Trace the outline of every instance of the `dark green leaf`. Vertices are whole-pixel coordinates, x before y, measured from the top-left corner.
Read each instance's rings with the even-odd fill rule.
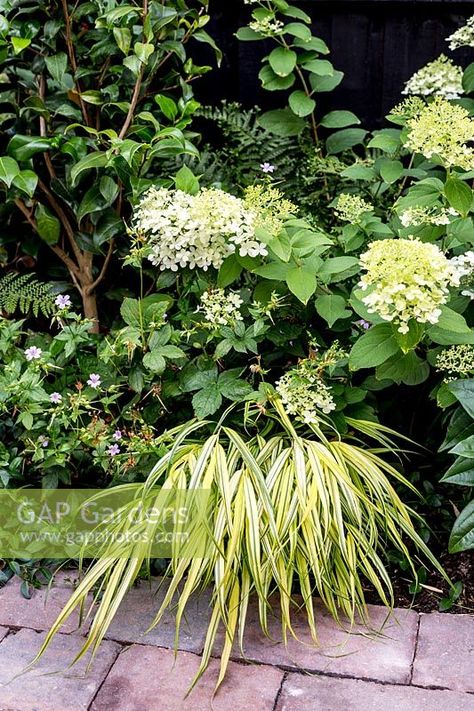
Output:
[[[464,71],[462,82],[464,90],[467,94],[474,92],[474,63],[471,63]]]
[[[474,380],[470,379],[468,380],[457,380],[449,383],[448,387],[450,391],[460,403],[466,412],[474,419]]]
[[[356,145],[363,143],[364,139],[367,134],[366,130],[355,128],[348,128],[337,132],[328,137],[326,144],[327,149],[330,154],[337,154],[349,149]]]
[[[288,76],[292,72],[296,65],[297,55],[295,51],[282,47],[276,47],[270,54],[268,58],[269,63],[272,69],[278,76],[283,77]]]
[[[313,98],[308,97],[304,91],[299,90],[292,92],[289,98],[289,104],[291,109],[297,116],[304,117],[312,113],[316,107],[316,103]]]
[[[471,208],[473,197],[472,189],[470,188],[468,184],[456,178],[450,178],[446,181],[445,188],[445,194],[448,201],[452,207],[456,210],[464,217],[466,217]]]
[[[47,208],[41,204],[38,204],[36,208],[35,215],[37,226],[37,230],[40,237],[49,245],[56,245],[60,236],[60,223],[57,217]]]
[[[297,135],[301,133],[306,124],[302,118],[298,117],[289,109],[282,109],[265,112],[259,119],[258,123],[268,131],[277,135],[285,137]]]
[[[220,407],[222,403],[222,396],[219,390],[217,383],[207,385],[204,389],[198,391],[192,398],[192,402],[194,410],[197,416],[202,419],[215,413]]]
[[[38,176],[33,171],[29,170],[22,170],[18,175],[14,177],[13,181],[13,185],[21,191],[26,194],[30,197],[32,197],[36,189],[38,181]]]
[[[474,463],[471,458],[458,457],[454,463],[446,472],[440,480],[445,483],[463,486],[469,486],[474,487]]]
[[[195,195],[199,192],[199,188],[200,188],[198,179],[194,175],[192,171],[184,164],[177,173],[175,179],[176,188],[191,195]]]
[[[466,506],[457,519],[452,530],[449,542],[449,552],[454,553],[469,550],[474,548],[474,499]]]
[[[344,111],[332,111],[327,114],[321,119],[320,124],[327,128],[342,128],[356,124],[360,124],[360,121],[356,115],[349,111]]]
[[[291,267],[288,271],[286,277],[286,281],[289,289],[302,303],[306,304],[315,291],[317,286],[316,277],[314,273],[303,269],[302,267]]]
[[[331,328],[337,320],[351,316],[352,311],[346,308],[347,304],[346,300],[342,296],[336,295],[323,295],[316,298],[315,306],[318,313],[328,324]]]
[[[391,324],[379,324],[373,327],[359,338],[354,345],[351,351],[349,361],[349,365],[352,370],[358,370],[364,368],[369,368],[379,366],[400,351],[396,338],[394,336]]]
[[[6,187],[11,187],[14,178],[18,176],[20,172],[19,164],[14,159],[7,156],[3,156],[5,157],[0,157],[0,180],[8,186]]]

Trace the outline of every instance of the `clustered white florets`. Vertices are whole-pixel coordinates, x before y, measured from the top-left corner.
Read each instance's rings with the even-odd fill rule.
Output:
[[[447,38],[451,51],[464,46],[474,47],[474,15],[468,19],[466,24],[460,28]]]
[[[452,60],[442,54],[439,58],[431,62],[417,72],[406,82],[403,94],[426,96],[435,95],[444,97],[446,99],[456,99],[464,94],[462,79],[463,72],[462,67],[455,65]]]
[[[459,276],[455,267],[436,245],[422,242],[416,239],[403,240],[389,239],[374,241],[360,259],[361,267],[365,272],[358,285],[364,290],[369,292],[361,299],[368,308],[369,313],[376,313],[383,319],[397,324],[399,333],[407,333],[409,329],[409,320],[415,320],[420,323],[436,324],[441,314],[440,306],[448,300],[450,286],[459,286]]]
[[[278,20],[272,15],[268,15],[268,16],[261,18],[255,20],[249,23],[249,27],[256,32],[265,36],[269,37],[277,35],[281,33],[284,27],[284,23],[282,21]]]
[[[204,292],[201,297],[201,304],[198,308],[198,311],[202,312],[204,317],[204,325],[211,328],[215,328],[219,326],[234,326],[237,321],[242,321],[243,319],[240,309],[243,302],[239,294],[232,292],[226,294],[224,289],[215,289]]]
[[[471,299],[474,299],[474,251],[469,251],[461,255],[452,258],[450,261],[462,286],[464,287],[461,292],[462,296],[467,296]]]
[[[470,144],[474,139],[474,121],[467,110],[459,105],[453,104],[438,95],[430,104],[423,108],[407,122],[408,134],[404,146],[415,152],[423,154],[427,159],[438,158],[446,168],[457,166],[467,171],[474,169],[474,149]]]
[[[320,419],[318,411],[327,414],[334,410],[336,405],[332,396],[330,387],[326,385],[317,369],[316,364],[310,359],[306,359],[299,362],[297,366],[285,373],[276,384],[276,389],[288,414],[293,416],[307,424],[317,423]]]
[[[142,199],[135,213],[134,228],[145,236],[148,249],[148,259],[162,270],[169,269],[173,271],[186,267],[206,270],[210,267],[220,268],[226,257],[236,252],[241,256],[249,256],[254,257],[267,254],[266,246],[255,236],[255,228],[258,218],[257,212],[246,207],[244,201],[221,190],[215,189],[201,189],[197,195],[191,195],[179,190],[171,190],[163,188],[151,188]]]
[[[340,220],[352,223],[358,223],[364,214],[373,211],[373,206],[358,195],[346,193],[341,193],[338,197],[334,210],[335,214]]]
[[[438,226],[449,225],[453,218],[459,217],[459,213],[453,208],[444,208],[421,206],[415,206],[406,209],[400,216],[400,220],[404,228],[415,226],[416,227],[426,224],[430,224]]]
[[[474,372],[474,346],[470,344],[463,344],[461,345],[454,345],[442,351],[436,358],[436,364],[437,370],[447,372],[451,377],[455,376],[470,375]]]

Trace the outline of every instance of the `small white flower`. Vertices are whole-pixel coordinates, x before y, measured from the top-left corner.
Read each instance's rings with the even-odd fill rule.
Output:
[[[100,386],[102,381],[100,375],[93,373],[89,375],[89,379],[87,380],[87,384],[94,389],[98,389]]]
[[[268,162],[265,162],[260,165],[262,172],[267,173],[273,173],[275,170],[276,169],[274,165],[273,165]]]
[[[66,294],[67,295],[61,295],[61,294],[56,297],[55,301],[55,305],[62,309],[66,309],[73,305],[72,304],[70,296]]]
[[[113,434],[112,436],[114,440],[118,441],[122,439],[122,434],[121,430],[117,429]]]
[[[108,447],[107,452],[110,456],[114,456],[120,454],[120,448],[118,444],[113,444]]]
[[[51,403],[55,404],[59,404],[62,400],[62,396],[61,394],[57,392],[53,392],[50,396],[49,398]]]
[[[42,355],[42,349],[35,346],[31,346],[24,351],[24,355],[25,355],[27,361],[32,361],[38,359],[40,359]]]

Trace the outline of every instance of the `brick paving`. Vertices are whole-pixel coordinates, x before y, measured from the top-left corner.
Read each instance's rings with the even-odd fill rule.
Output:
[[[25,668],[39,648],[49,625],[72,589],[64,573],[48,593],[44,590],[35,591],[30,601],[22,599],[17,581],[10,581],[0,592],[0,711],[235,711],[406,711],[445,711],[450,708],[474,711],[474,617],[468,615],[422,614],[398,609],[387,622],[384,608],[369,606],[373,633],[358,625],[348,630],[338,627],[321,607],[317,606],[319,648],[311,643],[302,617],[295,616],[294,630],[299,640],[290,639],[286,648],[278,638],[278,619],[269,619],[270,638],[264,637],[258,627],[255,605],[250,604],[248,627],[244,640],[244,658],[238,649],[233,651],[227,678],[215,697],[213,692],[218,673],[218,659],[212,659],[209,668],[191,693],[187,695],[190,683],[199,666],[209,615],[206,595],[196,599],[188,611],[176,653],[172,649],[174,642],[173,614],[166,615],[161,629],[145,634],[163,595],[156,581],[131,590],[90,667],[87,656],[72,668],[68,666],[84,642],[85,628],[77,629],[77,618],[59,635],[36,667],[25,672]]]

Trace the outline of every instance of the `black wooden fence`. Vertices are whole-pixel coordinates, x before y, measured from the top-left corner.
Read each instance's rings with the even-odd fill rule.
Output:
[[[464,66],[473,60],[473,50],[463,48],[451,53],[444,39],[474,14],[474,2],[470,0],[306,0],[302,2],[297,0],[296,4],[313,18],[313,31],[324,39],[331,49],[331,58],[336,68],[345,72],[343,84],[329,97],[321,94],[321,109],[349,109],[355,112],[368,128],[380,125],[386,113],[399,101],[404,82],[418,69],[444,52]],[[249,7],[240,0],[211,0],[212,22],[209,28],[225,55],[221,69],[202,82],[196,93],[202,101],[214,103],[220,99],[237,100],[245,106],[259,105],[268,109],[282,104],[280,92],[265,92],[260,89],[258,78],[261,57],[267,52],[264,43],[238,42],[234,35],[236,29],[244,24],[249,15]]]

